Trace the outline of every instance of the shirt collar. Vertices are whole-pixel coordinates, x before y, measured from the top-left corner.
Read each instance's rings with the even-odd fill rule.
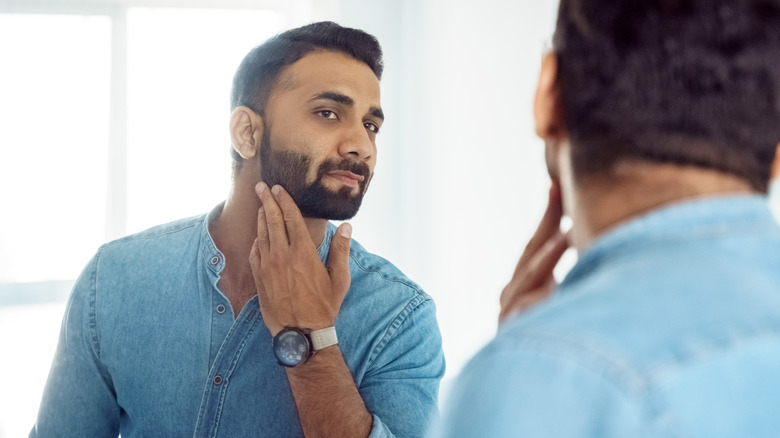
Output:
[[[561,288],[571,285],[594,270],[607,259],[618,256],[622,253],[654,244],[660,241],[673,241],[686,240],[732,233],[739,230],[773,227],[777,226],[769,208],[766,196],[760,195],[742,195],[740,196],[724,196],[701,198],[675,203],[654,210],[642,216],[630,220],[616,226],[595,240],[580,256],[578,261],[561,284]]]
[[[209,225],[223,210],[225,203],[223,202],[214,207],[208,214],[201,217],[201,238],[200,251],[202,259],[211,273],[217,278],[225,266],[225,257],[217,247],[209,231]]]
[[[218,276],[225,267],[225,257],[217,247],[209,231],[209,225],[213,219],[217,217],[222,212],[225,203],[222,202],[211,210],[208,214],[202,216],[200,220],[201,224],[201,239],[200,250],[201,256],[207,267],[214,275]],[[328,222],[323,239],[317,249],[318,254],[325,265],[327,267],[330,243],[335,233],[336,228],[334,224]]]

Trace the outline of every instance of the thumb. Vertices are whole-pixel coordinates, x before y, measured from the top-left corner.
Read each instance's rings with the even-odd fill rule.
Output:
[[[345,295],[351,283],[351,278],[349,270],[349,260],[352,226],[348,223],[343,223],[337,230],[332,239],[329,252],[329,265],[328,269],[331,281],[334,291]]]

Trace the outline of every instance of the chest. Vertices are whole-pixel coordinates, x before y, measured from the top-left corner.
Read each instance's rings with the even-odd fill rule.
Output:
[[[233,315],[237,316],[251,299],[257,294],[253,278],[251,274],[241,274],[232,272],[226,268],[221,275],[217,285],[220,290],[228,300],[233,310]]]

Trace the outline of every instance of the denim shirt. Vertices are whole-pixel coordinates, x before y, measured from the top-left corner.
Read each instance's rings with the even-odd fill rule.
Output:
[[[669,206],[614,228],[591,245],[549,300],[503,325],[496,337],[465,367],[445,405],[443,425],[438,429],[438,437],[707,437],[780,437],[780,233],[763,196],[704,198]]]
[[[226,261],[208,233],[208,215],[160,226],[107,244],[100,249],[78,279],[68,303],[55,356],[32,437],[149,437],[271,437],[304,436],[284,367],[278,365],[272,351],[272,337],[263,322],[256,295],[234,319],[230,303],[217,285]],[[372,254],[352,240],[350,254],[351,285],[335,323],[341,352],[374,422],[371,437],[421,436],[437,412],[438,384],[444,372],[444,360],[434,304],[430,297],[386,260]],[[330,223],[318,251],[325,264],[335,227]]]

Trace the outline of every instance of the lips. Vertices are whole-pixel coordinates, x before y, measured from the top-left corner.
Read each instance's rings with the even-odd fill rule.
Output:
[[[330,171],[326,175],[341,182],[347,186],[352,187],[357,187],[360,182],[364,181],[365,177],[361,175],[358,175],[352,172],[343,170],[337,170],[335,171]]]

